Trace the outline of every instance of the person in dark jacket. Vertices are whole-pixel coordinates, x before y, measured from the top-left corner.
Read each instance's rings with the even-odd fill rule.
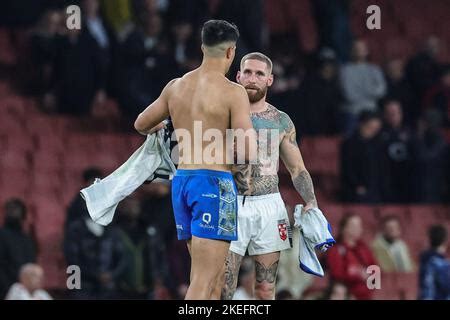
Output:
[[[411,141],[412,163],[412,173],[410,176],[410,183],[412,191],[412,197],[413,201],[423,203],[439,203],[444,199],[445,189],[445,175],[447,167],[446,161],[448,146],[440,130],[440,115],[430,110],[420,118],[418,122],[418,127]]]
[[[108,86],[109,74],[109,69],[112,57],[111,55],[112,39],[111,32],[100,16],[99,11],[99,4],[98,0],[81,0],[83,17],[81,30],[74,29],[68,31],[66,36],[60,39],[58,45],[58,53],[56,59],[56,85],[55,90],[59,99],[60,112],[75,115],[87,115],[91,112],[94,105],[104,103],[106,96],[106,90]]]
[[[409,178],[411,171],[411,148],[410,144],[412,133],[410,129],[404,125],[403,118],[403,111],[402,106],[398,100],[392,99],[386,99],[383,104],[383,127],[380,134],[382,146],[383,156],[385,163],[385,170],[382,196],[384,202],[405,203],[409,201],[411,197]]]
[[[75,265],[79,267],[81,271],[81,290],[71,290],[72,298],[79,299],[112,299],[118,297],[117,286],[118,279],[122,276],[126,268],[126,261],[123,246],[120,240],[117,228],[113,226],[104,227],[96,223],[88,215],[75,221],[70,225],[65,235],[64,244],[64,253],[66,261],[68,265]]]
[[[359,122],[359,128],[352,136],[344,141],[341,147],[341,180],[343,199],[350,202],[377,203],[381,200],[382,180],[381,145],[377,137],[381,127],[381,122],[377,114],[369,111],[365,111],[360,115]]]
[[[78,220],[84,217],[89,215],[87,210],[86,203],[78,191],[70,204],[67,210],[65,225],[65,230],[67,231],[69,227],[73,222]],[[102,178],[102,173],[100,169],[93,167],[85,169],[83,173],[83,177],[84,187],[88,187],[93,183],[96,178]]]
[[[446,258],[446,253],[448,245],[448,233],[444,226],[440,225],[436,225],[429,228],[428,235],[430,243],[430,249],[422,253],[420,259],[420,269],[419,278],[420,288],[419,299],[432,300],[450,300],[450,260]]]
[[[343,99],[343,95],[337,79],[337,63],[335,53],[330,49],[322,49],[319,55],[319,68],[306,78],[300,88],[300,105],[298,109],[299,114],[297,126],[300,135],[329,135],[337,133],[337,117],[338,109]]]
[[[36,244],[30,236],[24,232],[23,227],[27,212],[25,204],[19,199],[10,199],[4,204],[5,215],[4,226],[0,230],[0,299],[4,298],[9,287],[18,280],[18,274],[21,266],[27,263],[36,262]]]
[[[166,258],[166,252],[165,243],[159,232],[160,230],[153,225],[146,226],[141,220],[141,205],[138,199],[134,198],[127,198],[120,204],[118,225],[119,233],[127,263],[125,271],[119,281],[119,288],[123,299],[153,299],[160,298],[156,294],[162,291],[167,291],[166,287],[168,280],[168,268]]]

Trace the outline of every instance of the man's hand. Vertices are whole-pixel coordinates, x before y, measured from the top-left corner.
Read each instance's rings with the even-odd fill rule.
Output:
[[[315,202],[312,202],[308,203],[304,206],[303,213],[307,213],[308,210],[309,212],[309,210],[314,208],[318,208],[317,203]]]

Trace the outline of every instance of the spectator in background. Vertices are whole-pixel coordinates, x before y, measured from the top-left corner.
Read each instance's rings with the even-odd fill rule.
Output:
[[[351,300],[354,298],[349,294],[349,290],[346,285],[340,282],[335,281],[331,281],[324,295],[323,299],[326,300]]]
[[[351,214],[344,217],[340,222],[339,233],[337,244],[328,250],[326,261],[330,275],[332,281],[340,282],[344,285],[349,288],[349,292],[358,300],[367,299],[371,299],[373,291],[368,288],[366,281],[368,277],[367,267],[377,264],[370,249],[361,238],[363,232],[362,219],[357,215]]]
[[[295,300],[291,292],[292,291],[286,290],[288,289],[285,289],[278,291],[276,294],[275,300]]]
[[[300,96],[298,124],[297,125],[300,135],[331,135],[337,133],[337,116],[338,108],[343,99],[341,90],[337,80],[337,63],[335,53],[330,49],[324,47],[319,54],[319,67],[313,71],[311,75],[307,76],[300,88]]]
[[[91,111],[93,106],[102,105],[106,98],[106,91],[108,83],[108,71],[111,61],[111,41],[108,29],[99,15],[99,7],[98,0],[83,0],[82,3],[83,24],[81,30],[74,29],[68,30],[66,36],[62,38],[59,44],[59,48],[56,66],[57,70],[56,85],[56,90],[58,97],[58,103],[61,112],[74,115],[88,115]]]
[[[172,202],[170,190],[170,185],[167,181],[161,180],[163,181],[154,181],[146,186],[144,190],[146,194],[142,206],[142,215],[141,219],[144,224],[156,228],[163,237],[165,243],[168,245],[176,238],[176,228],[173,216]]]
[[[106,22],[112,29],[118,41],[121,42],[125,34],[127,34],[134,25],[134,19],[133,0],[101,0],[101,8]]]
[[[172,27],[172,49],[174,58],[178,65],[182,67],[187,63],[188,57],[188,51],[193,49],[188,45],[192,42],[195,42],[193,36],[193,31],[192,25],[187,21],[179,20],[174,23]]]
[[[72,298],[79,299],[112,299],[118,297],[117,290],[117,282],[126,270],[127,262],[125,258],[123,246],[117,230],[114,226],[105,227],[96,223],[87,215],[71,223],[65,235],[64,244],[64,253],[66,261],[68,265],[77,265],[82,270],[81,275],[81,280],[82,286],[80,290],[71,290]]]
[[[411,143],[412,157],[413,161],[412,166],[412,173],[410,177],[410,182],[412,190],[412,197],[414,202],[429,203],[438,203],[442,201],[444,195],[445,185],[446,158],[447,154],[448,146],[441,132],[440,127],[441,120],[440,115],[430,110],[418,120],[418,127],[412,138]]]
[[[67,231],[69,227],[72,223],[85,217],[90,215],[87,210],[85,199],[84,201],[79,191],[77,193],[67,209],[65,225],[65,231]],[[100,169],[93,167],[84,170],[82,176],[83,174],[83,184],[82,188],[87,187],[94,183],[96,178],[102,178],[102,173]]]
[[[117,82],[118,96],[121,107],[124,114],[130,121],[135,119],[140,112],[159,96],[160,92],[164,86],[170,79],[174,78],[178,70],[175,60],[170,56],[168,43],[166,35],[162,33],[163,29],[162,21],[160,15],[156,13],[150,13],[142,12],[142,21],[129,35],[121,47],[118,77]]]
[[[26,219],[27,211],[26,207],[22,200],[18,199],[9,199],[4,205],[5,216],[3,228],[0,229],[0,300],[4,297],[8,289],[13,283],[17,282],[19,270],[24,264],[36,261],[36,245],[32,238],[24,232],[24,223]]]
[[[439,37],[431,36],[426,39],[423,50],[409,60],[406,67],[406,77],[412,89],[413,96],[414,96],[413,102],[417,102],[413,105],[416,114],[418,115],[420,111],[422,101],[427,90],[437,83],[440,71],[440,65],[438,61],[438,58],[441,48]]]
[[[377,236],[372,245],[373,251],[378,262],[382,272],[410,272],[414,271],[414,267],[407,244],[401,239],[402,231],[399,219],[395,216],[391,215],[384,218],[381,225],[381,233]]]
[[[400,59],[392,59],[388,61],[386,67],[385,74],[387,85],[387,92],[386,96],[398,101],[404,109],[404,116],[406,124],[412,124],[416,121],[418,117],[417,110],[414,109],[415,102],[412,88],[405,75],[404,61]]]
[[[238,286],[234,295],[232,299],[235,300],[254,300],[255,298],[254,293],[255,275],[253,261],[250,259],[244,259],[242,262],[242,266],[239,273],[238,282]]]
[[[30,37],[30,63],[25,70],[26,76],[30,81],[27,86],[30,93],[39,97],[44,111],[57,111],[56,98],[53,91],[56,84],[56,72],[55,67],[58,50],[58,43],[61,41],[63,24],[63,16],[62,12],[55,10],[47,10],[41,18],[37,26]]]
[[[13,284],[9,290],[5,300],[52,300],[52,298],[43,288],[43,283],[44,273],[42,268],[38,264],[27,263],[20,268],[19,277],[19,282]]]
[[[168,248],[167,255],[169,266],[169,273],[171,277],[172,296],[178,300],[182,300],[186,295],[190,280],[189,278],[190,262],[190,256],[186,244],[180,241],[173,241]]]
[[[392,99],[388,99],[383,102],[383,129],[381,130],[380,137],[383,148],[383,157],[385,162],[383,174],[383,190],[382,195],[384,202],[405,203],[410,200],[410,183],[409,178],[411,171],[411,157],[410,142],[412,133],[404,124],[402,106],[399,101]]]
[[[342,115],[342,132],[349,135],[357,125],[357,116],[363,111],[377,111],[377,101],[384,96],[386,92],[386,83],[381,69],[376,65],[368,62],[369,50],[365,40],[358,39],[353,43],[352,56],[352,61],[342,66],[340,73],[340,80],[345,100],[341,107]]]
[[[422,253],[420,259],[420,271],[419,276],[420,288],[419,299],[430,300],[450,300],[450,261],[446,258],[446,254],[448,246],[448,234],[446,228],[441,225],[436,225],[429,228],[428,233],[430,248],[429,250]]]
[[[170,0],[167,10],[167,15],[168,25],[173,26],[182,21],[187,23],[192,26],[194,34],[197,34],[204,22],[210,18],[209,5],[210,1],[206,0],[192,0],[188,1],[182,0]]]
[[[138,199],[134,198],[126,198],[121,203],[119,209],[119,217],[118,226],[120,239],[122,243],[123,251],[126,261],[126,267],[118,282],[121,298],[128,299],[162,299],[163,297],[155,295],[155,292],[162,293],[156,288],[163,288],[167,285],[168,271],[168,267],[165,259],[166,255],[165,244],[159,233],[159,230],[153,226],[146,227],[141,220],[141,205]]]
[[[304,77],[304,73],[303,59],[299,57],[296,36],[292,33],[272,37],[271,42],[271,48],[269,51],[273,53],[273,73],[277,79],[272,86],[269,95],[269,99],[273,105],[279,105],[282,110],[289,114],[293,122],[296,126],[300,126],[302,119],[301,109],[299,107],[299,89]]]
[[[344,141],[341,147],[341,183],[343,200],[351,202],[378,203],[381,199],[382,185],[382,173],[383,175],[381,145],[377,137],[381,128],[381,122],[379,116],[375,113],[367,111],[360,115],[358,130],[349,138]]]
[[[435,111],[440,114],[441,117],[445,126],[450,128],[450,65],[448,65],[444,67],[443,66],[439,83],[433,87],[427,92],[425,96],[423,105],[425,110],[430,109]]]
[[[320,48],[329,47],[336,51],[339,62],[344,63],[348,61],[351,47],[352,36],[350,28],[350,0],[341,0],[337,1],[333,0],[311,0],[313,11],[315,17],[320,39]]]
[[[230,21],[237,25],[241,34],[237,45],[236,60],[239,61],[241,57],[249,52],[261,51],[263,46],[264,13],[264,1],[262,0],[245,1],[237,0],[220,0],[215,14],[215,18]]]

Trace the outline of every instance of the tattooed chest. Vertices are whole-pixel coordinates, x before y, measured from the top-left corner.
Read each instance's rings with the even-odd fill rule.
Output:
[[[253,125],[258,135],[258,153],[257,164],[253,165],[236,165],[233,169],[233,174],[240,195],[261,195],[278,192],[278,180],[279,146],[284,133],[280,125],[279,113],[269,111],[256,115],[252,115],[252,119]]]

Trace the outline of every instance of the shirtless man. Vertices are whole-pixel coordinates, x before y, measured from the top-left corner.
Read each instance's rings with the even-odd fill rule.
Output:
[[[178,79],[172,80],[163,90],[159,98],[143,111],[135,122],[135,129],[143,134],[152,133],[163,125],[160,123],[170,115],[178,141],[178,132],[188,132],[195,136],[195,122],[200,121],[203,130],[211,129],[222,132],[224,148],[216,151],[215,159],[223,159],[212,163],[203,159],[195,159],[194,150],[204,150],[208,144],[201,141],[195,145],[196,139],[189,139],[190,148],[180,151],[180,162],[172,184],[172,198],[178,236],[179,240],[187,240],[191,259],[190,284],[185,299],[219,299],[221,295],[213,292],[223,276],[223,268],[231,241],[237,239],[237,190],[231,174],[231,166],[224,159],[233,147],[226,144],[226,129],[243,129],[250,136],[245,141],[245,150],[237,150],[238,154],[245,154],[246,161],[256,159],[256,136],[250,118],[249,100],[244,88],[226,79],[225,75],[233,62],[239,32],[236,26],[221,20],[212,20],[205,23],[202,30],[202,41],[203,61],[200,67]],[[188,161],[189,157],[195,161]]]
[[[274,299],[275,293],[275,284],[281,250],[290,249],[290,243],[288,235],[289,227],[289,221],[286,209],[278,189],[278,177],[277,173],[279,157],[282,159],[291,176],[295,188],[306,203],[305,211],[317,206],[312,180],[304,164],[296,139],[296,132],[293,123],[288,115],[266,102],[267,89],[273,84],[272,63],[268,57],[260,53],[250,53],[242,58],[240,68],[236,80],[246,88],[250,103],[250,109],[253,126],[258,132],[258,149],[267,148],[268,153],[258,153],[257,165],[238,165],[233,168],[233,174],[238,190],[238,208],[239,212],[238,225],[239,240],[231,242],[230,250],[225,267],[225,283],[222,290],[222,299],[232,299],[235,291],[241,262],[247,251],[254,258],[256,275],[255,280],[255,295],[257,299]],[[263,135],[261,129],[275,130],[278,135],[271,139],[269,134]]]

